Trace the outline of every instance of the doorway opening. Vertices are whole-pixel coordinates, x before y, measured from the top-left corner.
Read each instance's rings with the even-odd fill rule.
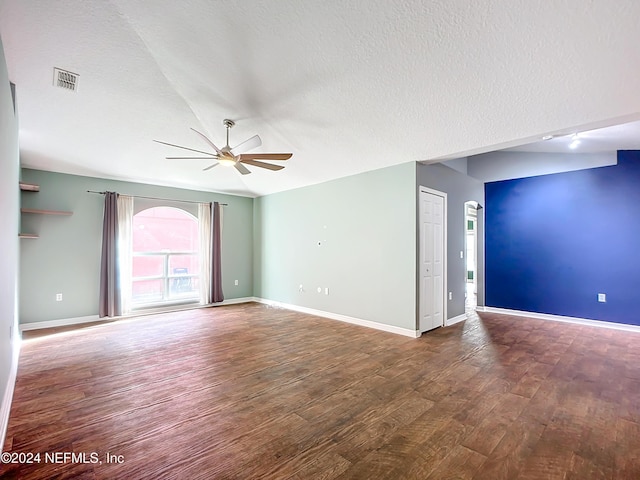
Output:
[[[465,256],[466,260],[465,267],[465,280],[466,284],[465,293],[465,312],[474,311],[477,306],[477,271],[478,219],[478,203],[474,201],[468,201],[464,203],[465,239]]]

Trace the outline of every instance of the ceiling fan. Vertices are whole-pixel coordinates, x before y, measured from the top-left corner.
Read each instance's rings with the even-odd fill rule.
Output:
[[[223,148],[219,148],[206,136],[202,133],[192,128],[191,129],[206,141],[209,146],[212,147],[215,153],[211,153],[165,142],[154,140],[154,142],[203,154],[207,156],[193,157],[165,157],[168,159],[208,159],[217,160],[216,162],[204,168],[203,171],[209,170],[220,164],[224,166],[234,166],[243,176],[252,173],[244,164],[255,166],[275,171],[283,169],[285,167],[261,161],[262,160],[282,161],[287,160],[292,157],[292,153],[243,153],[249,150],[259,147],[262,143],[260,138],[257,134],[234,147],[229,147],[229,129],[235,125],[234,121],[228,119],[224,119],[223,124],[226,128],[226,144]]]

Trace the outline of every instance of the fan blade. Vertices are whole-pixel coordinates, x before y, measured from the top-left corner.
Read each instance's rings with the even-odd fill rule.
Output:
[[[262,160],[287,160],[292,157],[292,153],[256,153],[252,154],[250,153],[248,154],[242,154],[238,156],[240,161],[261,159]]]
[[[234,155],[237,155],[262,145],[261,139],[258,135],[254,135],[254,136],[236,146],[231,149],[231,153]]]
[[[192,130],[203,138],[218,154],[221,154],[221,150],[207,137],[202,133],[192,128],[190,129]]]
[[[207,155],[214,155],[209,152],[206,152],[190,148],[169,143],[155,140],[153,140],[154,142],[166,145],[183,149]]]
[[[164,157],[167,159],[172,159],[170,160],[179,159],[215,159],[219,158],[214,156],[210,156],[208,157]]]
[[[264,168],[275,171],[280,170],[284,168],[284,166],[270,164],[255,160],[251,160],[247,159],[248,160],[241,160],[242,163],[244,163],[258,167]]]
[[[252,173],[246,167],[239,162],[235,162],[234,166],[242,175],[246,175]]]
[[[207,171],[218,165],[219,165],[219,163],[215,163],[211,165],[210,165],[207,167],[203,168],[203,171]]]

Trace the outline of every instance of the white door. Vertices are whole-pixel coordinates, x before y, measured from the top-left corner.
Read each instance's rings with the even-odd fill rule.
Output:
[[[445,194],[440,195],[426,191],[421,188],[419,197],[420,201],[419,213],[420,237],[420,285],[419,328],[421,333],[444,325],[444,236]]]

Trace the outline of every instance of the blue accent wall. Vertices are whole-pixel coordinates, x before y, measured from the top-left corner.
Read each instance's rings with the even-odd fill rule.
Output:
[[[485,209],[486,306],[639,325],[638,302],[640,295],[640,151],[618,151],[618,165],[571,172],[489,183],[485,185]],[[597,293],[606,293],[607,303],[597,302]]]

